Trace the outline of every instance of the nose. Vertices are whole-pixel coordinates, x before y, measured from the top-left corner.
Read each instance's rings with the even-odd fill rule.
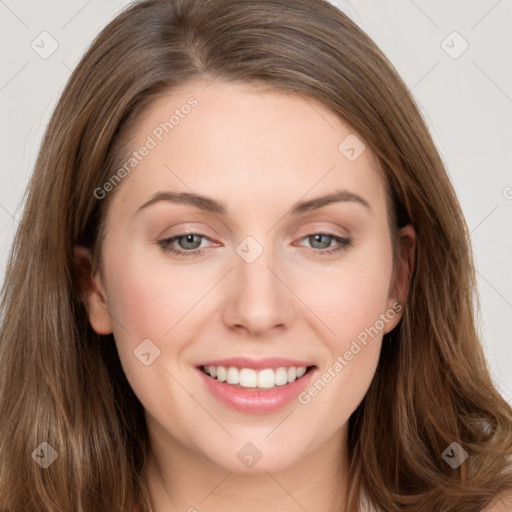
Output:
[[[286,329],[291,324],[294,313],[293,293],[290,286],[287,282],[291,279],[285,269],[285,261],[276,261],[275,252],[265,247],[263,251],[254,261],[246,260],[238,254],[234,254],[234,267],[226,284],[226,298],[223,311],[223,321],[229,328],[246,332],[255,337],[263,337],[272,333],[271,331]]]

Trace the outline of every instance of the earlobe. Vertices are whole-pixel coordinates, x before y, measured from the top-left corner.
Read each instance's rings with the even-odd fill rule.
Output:
[[[105,291],[101,275],[97,271],[93,276],[92,267],[92,257],[90,249],[82,246],[75,245],[73,248],[75,260],[77,265],[77,280],[79,288],[88,312],[90,324],[96,333],[101,334],[108,334],[112,333],[112,324]]]
[[[416,240],[416,234],[412,225],[407,225],[399,230],[400,244],[400,252],[390,288],[390,291],[387,305],[389,310],[393,310],[396,314],[393,315],[393,320],[386,326],[385,333],[390,332],[398,323],[402,317],[408,295],[415,264]]]

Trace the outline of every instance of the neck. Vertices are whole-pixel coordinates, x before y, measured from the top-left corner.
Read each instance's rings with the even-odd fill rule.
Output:
[[[314,451],[307,454],[290,467],[272,472],[236,473],[216,465],[206,458],[184,446],[173,438],[167,438],[164,446],[156,442],[157,449],[150,453],[144,479],[152,501],[152,512],[212,512],[220,510],[227,512],[239,512],[241,503],[245,512],[267,512],[272,509],[284,512],[295,512],[299,510],[314,510],[318,512],[345,512],[348,482],[347,430],[345,426]]]

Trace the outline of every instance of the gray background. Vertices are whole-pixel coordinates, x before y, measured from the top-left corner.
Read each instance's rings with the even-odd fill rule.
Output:
[[[512,0],[459,0],[455,1],[397,0],[367,0],[333,1],[373,38],[395,66],[413,93],[423,113],[455,187],[470,227],[474,247],[481,305],[480,329],[483,343],[496,384],[507,400],[512,404],[512,346],[510,339],[512,304],[512,175],[510,167],[512,160]],[[0,0],[0,106],[1,110],[0,156],[0,286],[3,281],[7,255],[21,211],[24,190],[33,167],[45,126],[70,73],[96,34],[129,2],[85,0],[39,2],[23,0]],[[53,44],[59,46],[48,57]]]

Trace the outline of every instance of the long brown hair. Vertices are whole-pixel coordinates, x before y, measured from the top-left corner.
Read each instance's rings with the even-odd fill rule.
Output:
[[[149,446],[143,407],[134,394],[120,364],[112,335],[98,335],[90,328],[72,248],[77,243],[93,249],[95,267],[100,260],[104,217],[115,190],[99,201],[93,192],[109,180],[126,157],[128,135],[138,116],[153,100],[192,79],[256,82],[316,100],[350,124],[378,157],[387,185],[392,214],[392,237],[400,226],[411,223],[417,233],[416,262],[403,318],[397,327],[384,337],[379,365],[366,397],[349,419],[350,489],[348,511],[357,512],[362,490],[372,503],[389,511],[479,511],[499,493],[511,488],[512,409],[497,391],[488,370],[475,324],[478,301],[468,229],[451,183],[414,100],[394,68],[369,37],[338,9],[322,0],[151,0],[135,4],[116,17],[98,36],[72,74],[47,128],[27,193],[26,204],[8,262],[1,303],[0,376],[0,507],[3,512],[65,511],[98,512],[149,510],[142,477]],[[442,453],[456,441],[469,455],[459,467],[451,468]],[[54,448],[57,458],[46,470],[35,462],[38,454],[56,455],[43,442]]]

